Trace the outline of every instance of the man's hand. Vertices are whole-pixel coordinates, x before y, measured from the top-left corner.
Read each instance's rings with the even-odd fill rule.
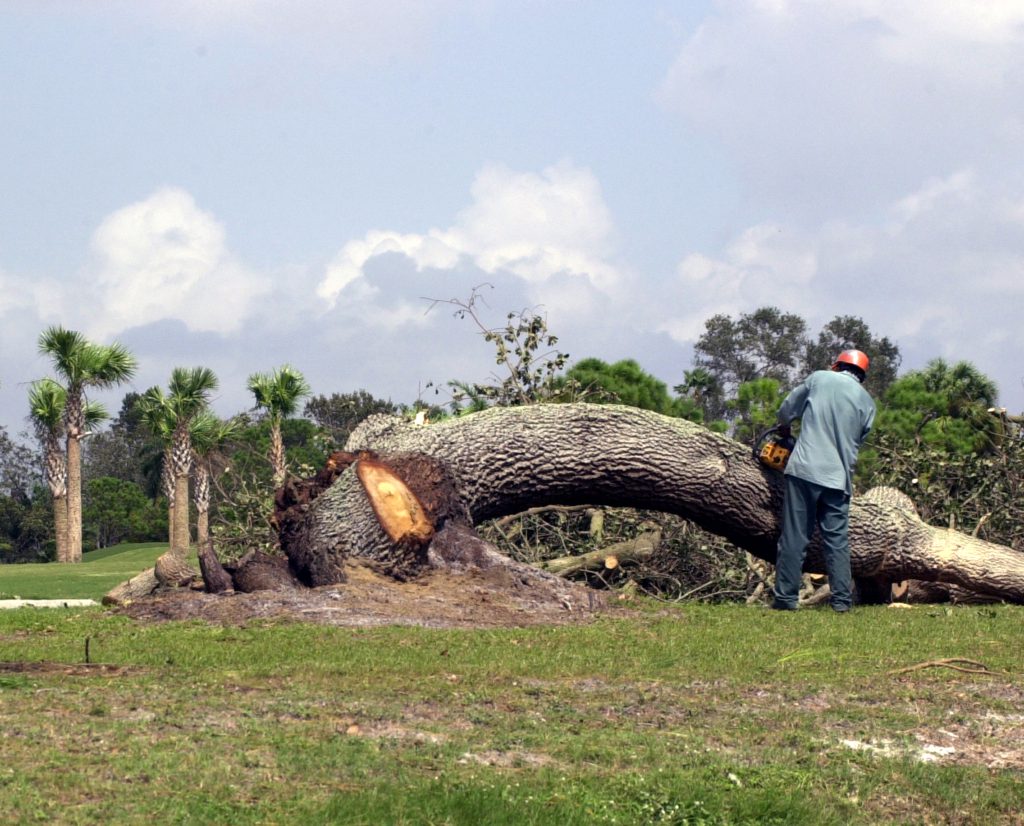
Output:
[[[785,438],[790,438],[792,434],[790,425],[786,424],[779,424],[777,428],[777,432],[780,437]]]

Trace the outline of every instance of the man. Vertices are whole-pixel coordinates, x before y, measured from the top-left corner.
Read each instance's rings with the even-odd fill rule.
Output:
[[[852,581],[848,540],[849,505],[852,492],[852,476],[859,449],[873,425],[876,409],[870,394],[861,386],[869,366],[869,358],[860,350],[847,350],[839,354],[831,369],[816,371],[789,394],[778,411],[778,419],[787,435],[792,420],[801,420],[800,434],[785,470],[786,485],[782,518],[782,530],[777,549],[776,580],[772,607],[779,610],[796,610],[806,549],[816,525],[820,530],[831,595],[831,607],[838,612],[850,611],[852,603]]]

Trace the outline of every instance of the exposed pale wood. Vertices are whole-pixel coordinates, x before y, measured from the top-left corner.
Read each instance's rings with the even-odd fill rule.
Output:
[[[581,555],[560,557],[548,560],[539,564],[539,568],[563,577],[585,570],[596,570],[607,567],[615,568],[623,562],[637,562],[649,559],[657,549],[661,539],[661,531],[648,531],[632,539],[610,545]],[[615,559],[615,564],[610,566],[607,561],[610,557]]]
[[[361,458],[355,464],[356,474],[362,484],[379,522],[392,541],[397,542],[409,539],[421,542],[429,541],[433,534],[434,527],[420,502],[393,470],[383,463],[367,458]]]

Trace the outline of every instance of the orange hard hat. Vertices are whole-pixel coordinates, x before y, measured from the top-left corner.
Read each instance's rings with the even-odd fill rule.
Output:
[[[861,371],[866,374],[869,366],[869,358],[864,352],[853,349],[842,351],[837,357],[832,367],[833,370],[839,369],[840,364],[846,364],[857,368]]]

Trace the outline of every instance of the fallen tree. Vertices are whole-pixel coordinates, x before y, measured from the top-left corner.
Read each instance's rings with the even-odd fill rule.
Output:
[[[751,460],[748,447],[690,422],[624,406],[574,404],[497,408],[421,427],[389,415],[371,417],[353,432],[346,447],[353,459],[319,497],[283,508],[280,517],[281,544],[300,580],[314,586],[343,579],[346,559],[368,559],[395,577],[408,577],[425,567],[457,563],[461,556],[451,548],[455,532],[464,551],[469,542],[494,565],[505,564],[472,531],[472,525],[541,505],[605,505],[664,511],[685,517],[766,561],[774,562],[782,494],[782,477]],[[1024,603],[1024,553],[954,531],[925,525],[902,501],[868,495],[855,499],[851,507],[850,540],[854,576],[893,581],[913,579],[947,583],[1012,601]],[[819,547],[812,542],[805,569],[824,570]]]
[[[289,564],[276,571],[261,559],[260,587],[268,587],[268,573],[293,588],[292,575],[309,587],[345,582],[347,566],[357,562],[401,581],[429,572],[483,570],[504,577],[516,588],[546,588],[554,599],[581,604],[570,583],[501,555],[474,531],[474,525],[539,506],[614,506],[666,512],[684,517],[765,561],[774,562],[783,490],[783,477],[752,460],[748,447],[693,423],[625,406],[570,404],[496,408],[423,426],[392,416],[371,416],[351,434],[344,453],[334,454],[325,469],[312,480],[290,482],[278,492],[276,518],[281,545]],[[1024,602],[1024,553],[921,521],[909,499],[891,489],[876,489],[854,499],[850,516],[851,563],[856,578],[883,583],[916,580],[944,583],[1013,602]],[[817,542],[809,548],[805,570],[825,570]],[[245,564],[229,572],[236,590],[248,590]],[[229,588],[218,573],[219,590]]]

